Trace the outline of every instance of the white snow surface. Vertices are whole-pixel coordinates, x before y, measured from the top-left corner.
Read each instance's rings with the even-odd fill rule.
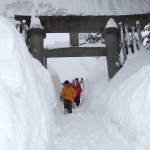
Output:
[[[52,144],[51,142],[54,128],[55,130],[55,123],[54,110],[56,99],[55,101],[54,90],[52,80],[50,75],[46,69],[40,64],[40,62],[33,58],[28,51],[27,47],[24,42],[21,35],[7,19],[0,17],[0,44],[1,48],[0,57],[0,111],[0,149],[5,150],[42,150],[51,148]]]
[[[34,15],[38,16],[45,15],[50,16],[57,15],[55,16],[61,15],[59,16],[66,15],[84,15],[82,16],[89,15],[95,15],[93,16],[102,15],[120,15],[137,14],[141,14],[150,13],[150,0],[112,0],[85,0],[35,0],[6,0],[6,2],[3,0],[6,4],[5,5],[7,9],[5,14],[12,15]]]
[[[1,7],[0,11],[0,15],[4,15],[3,16],[7,14],[5,14],[6,12],[6,8],[5,1],[3,1],[1,0],[0,3],[0,9]]]
[[[48,71],[42,66],[38,60],[34,59],[28,50],[22,37],[10,22],[6,18],[0,17],[0,43],[1,47],[0,58],[0,83],[0,90],[0,149],[5,150],[85,150],[89,150],[93,149],[98,150],[150,150],[150,100],[150,84],[149,86],[150,79],[150,52],[142,48],[134,54],[130,54],[125,64],[114,77],[112,80],[108,80],[107,66],[105,57],[77,58],[58,58],[48,59]],[[69,115],[63,115],[63,105],[59,100],[59,94],[62,87],[61,82],[67,79],[71,82],[76,77],[83,77],[84,79],[83,89],[81,99],[81,105],[77,108],[73,109],[73,113]],[[16,0],[8,1],[10,6],[16,3]],[[142,7],[146,1],[142,1],[138,2]],[[17,2],[22,6],[21,2],[27,2],[23,0]],[[28,3],[24,3],[30,6],[30,0]],[[36,1],[32,1],[38,6]],[[149,4],[149,0],[147,0],[147,4]],[[132,1],[129,6],[131,7]],[[96,1],[93,2],[95,5]],[[149,5],[145,7],[146,9]]]
[[[118,26],[114,19],[112,18],[110,18],[107,23],[105,28],[118,28]]]
[[[95,101],[96,103],[93,102],[91,106],[91,110],[98,110],[95,114],[100,120],[104,122],[105,129],[111,134],[115,134],[111,126],[116,126],[119,133],[128,140],[126,147],[121,149],[128,149],[128,150],[132,149],[145,150],[150,148],[150,144],[149,142],[150,138],[149,134],[150,130],[149,131],[150,126],[149,105],[150,105],[149,98],[150,97],[149,90],[150,87],[149,82],[150,78],[146,75],[150,73],[150,63],[149,59],[150,55],[149,51],[143,49],[139,52],[136,52],[136,54],[128,56],[128,60],[123,67],[108,84],[102,92],[97,88],[90,94],[95,95],[99,95],[96,93],[102,93],[95,99],[100,99]]]
[[[53,70],[57,71],[60,77],[63,81],[67,79],[71,81],[74,77],[81,77],[81,73],[85,77],[84,84],[82,101],[80,107],[73,109],[73,114],[67,116],[63,115],[63,106],[59,101],[58,104],[59,110],[56,114],[57,123],[60,129],[56,133],[55,137],[53,140],[53,150],[76,150],[74,149],[89,150],[93,149],[100,150],[146,150],[150,148],[149,139],[150,141],[150,129],[149,131],[150,126],[149,107],[150,103],[149,98],[150,96],[149,91],[150,87],[149,82],[150,78],[148,75],[150,72],[150,53],[144,49],[141,49],[141,51],[136,52],[136,54],[128,56],[128,59],[123,67],[115,76],[112,80],[108,81],[107,66],[105,58],[98,58],[100,59],[91,58],[91,61],[85,60],[89,58],[71,58],[53,59],[49,60],[49,64],[53,65]],[[84,70],[86,65],[90,66],[92,63],[94,66],[94,61],[96,65],[89,69],[87,78],[84,74]],[[84,64],[82,64],[75,66],[81,62],[82,60],[85,64],[84,65],[84,69],[79,68]],[[73,76],[71,70],[76,70],[77,76]],[[60,86],[56,85],[57,89],[60,89]],[[72,65],[75,68],[71,69]],[[72,79],[68,75],[72,76]],[[74,62],[76,64],[71,64]]]
[[[150,140],[149,106],[150,105],[149,98],[150,97],[149,92],[150,87],[149,84],[150,62],[149,58],[150,56],[150,52],[143,48],[139,51],[137,51],[133,54],[128,55],[128,59],[125,63],[123,67],[115,76],[112,80],[108,81],[108,77],[107,66],[105,57],[101,57],[97,59],[93,57],[91,58],[54,58],[48,59],[48,63],[59,75],[60,81],[63,82],[68,79],[71,82],[74,78],[79,77],[84,77],[84,88],[82,94],[81,104],[79,108],[73,109],[73,114],[68,116],[63,116],[63,106],[59,101],[58,104],[59,110],[56,114],[57,123],[60,129],[61,130],[57,131],[55,137],[53,141],[53,149],[56,150],[61,149],[59,150],[79,149],[88,150],[92,149],[101,150],[101,149],[108,150],[145,150],[150,149],[149,139]],[[56,84],[56,91],[60,91],[60,85]]]
[[[42,25],[41,24],[40,19],[37,17],[33,16],[32,15],[31,20],[30,28],[39,28],[43,29]]]

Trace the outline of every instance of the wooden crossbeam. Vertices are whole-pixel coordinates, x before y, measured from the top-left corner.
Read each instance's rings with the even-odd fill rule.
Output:
[[[114,19],[117,23],[122,22],[123,24],[127,24],[131,26],[135,26],[135,22],[140,19],[141,27],[142,28],[149,22],[150,18],[150,14],[133,14],[135,15],[131,15],[113,16],[39,16],[41,23],[44,28],[46,33],[68,33],[73,32],[84,33],[95,32],[99,32],[99,33],[103,31],[105,27],[107,22],[110,18],[114,18]],[[20,20],[21,21],[25,19],[29,27],[30,23],[30,20],[31,16],[22,16],[16,15],[15,18],[16,20]]]
[[[106,47],[69,47],[67,48],[60,48],[54,49],[44,50],[44,57],[50,58],[55,57],[83,57],[98,56],[106,56]]]
[[[69,32],[67,33],[74,32],[82,33],[97,32],[102,32],[104,29],[108,20],[111,18],[115,18],[113,19],[118,23],[120,22],[128,24],[132,26],[135,26],[135,22],[140,19],[141,23],[143,29],[143,24],[144,26],[146,21],[147,22],[150,18],[148,14],[138,15],[135,14],[136,15],[113,16],[40,16],[40,20],[46,31],[46,32],[51,33],[59,32],[62,33]]]

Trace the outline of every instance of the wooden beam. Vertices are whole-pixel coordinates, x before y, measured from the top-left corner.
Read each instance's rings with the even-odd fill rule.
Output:
[[[67,48],[60,48],[54,49],[44,50],[44,57],[50,58],[55,57],[83,57],[98,56],[106,56],[106,47],[69,47]]]
[[[62,33],[79,32],[77,33],[99,32],[103,31],[104,28],[107,22],[107,18],[100,17],[86,16],[55,16],[45,17],[41,16],[40,18],[41,22],[43,25],[46,31],[46,32],[51,33]]]
[[[150,14],[133,14],[135,15],[131,15],[113,16],[39,16],[41,23],[47,33],[68,33],[73,32],[84,33],[95,32],[99,32],[99,33],[103,31],[105,27],[107,22],[110,18],[115,18],[113,19],[117,22],[116,23],[122,22],[122,24],[127,24],[132,26],[136,26],[135,22],[138,20],[139,20],[141,24],[141,28],[143,29],[144,25],[148,23],[150,20]],[[21,20],[25,19],[29,27],[30,23],[30,16],[15,16],[15,19],[18,20],[23,21]]]

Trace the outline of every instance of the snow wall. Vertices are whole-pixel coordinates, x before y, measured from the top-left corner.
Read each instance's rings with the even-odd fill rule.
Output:
[[[51,140],[53,133],[55,129],[55,119],[53,111],[56,103],[56,98],[54,94],[54,90],[52,80],[50,75],[46,69],[40,64],[40,62],[33,58],[29,52],[21,36],[14,27],[6,18],[0,17],[0,44],[1,48],[0,57],[0,116],[0,143],[1,149],[6,150],[25,150],[29,149],[36,150],[42,150],[51,149]]]
[[[0,32],[0,43],[1,47],[0,60],[0,83],[1,81],[0,87],[1,91],[0,98],[1,105],[0,106],[0,144],[4,150],[8,150],[12,149],[19,150],[31,149],[33,150],[50,149],[51,145],[51,139],[55,124],[53,109],[56,104],[56,99],[58,100],[58,92],[60,89],[59,78],[51,69],[51,77],[44,67],[35,59],[29,53],[25,44],[20,35],[13,26],[5,19],[1,17]],[[128,143],[129,150],[143,150],[150,148],[150,122],[149,124],[150,116],[150,103],[149,99],[150,95],[149,93],[150,87],[149,83],[150,77],[149,75],[150,71],[150,60],[149,62],[150,52],[143,49],[132,56],[130,55],[126,63],[123,67],[108,84],[108,76],[106,66],[102,67],[98,65],[92,75],[87,78],[85,85],[84,98],[87,102],[84,107],[91,111],[100,120],[111,135],[113,135],[112,126],[115,126],[120,134],[121,133],[129,142]],[[52,86],[57,83],[55,87]]]
[[[90,96],[86,97],[91,106],[88,107],[92,113],[94,113],[104,126],[110,134],[115,136],[114,127],[115,125],[116,130],[126,139],[128,144],[127,147],[128,150],[145,150],[150,148],[150,142],[149,144],[150,138],[150,101],[150,75],[149,77],[150,71],[150,52],[144,49],[128,56],[128,59],[123,67],[107,85],[106,81],[106,75],[99,70],[94,74],[88,78],[87,86],[92,86],[87,89],[86,93],[90,92]]]

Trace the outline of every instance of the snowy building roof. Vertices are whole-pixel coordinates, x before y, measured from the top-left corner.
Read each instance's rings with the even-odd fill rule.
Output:
[[[76,15],[80,15],[85,16],[92,15],[96,16],[111,15],[122,15],[139,14],[143,14],[150,13],[150,0],[14,0],[10,0],[6,2],[7,13],[8,17],[10,15],[24,15],[51,16],[55,16]]]

